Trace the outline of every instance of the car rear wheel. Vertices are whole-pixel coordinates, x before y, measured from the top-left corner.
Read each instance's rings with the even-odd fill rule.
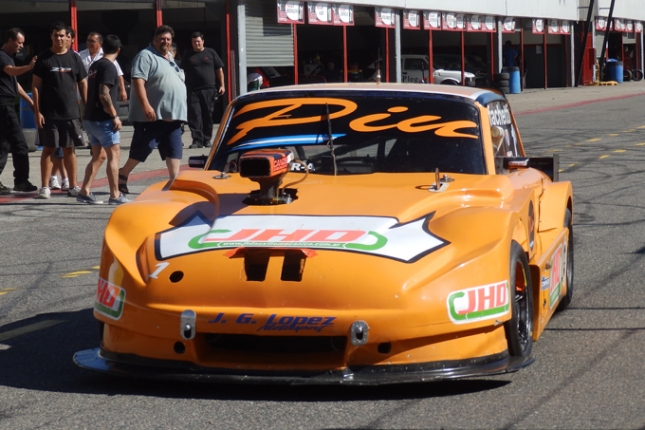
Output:
[[[533,343],[533,300],[530,271],[528,261],[526,254],[522,248],[517,242],[513,241],[511,245],[510,272],[510,276],[509,280],[511,289],[511,307],[512,317],[504,325],[508,346],[509,354],[514,357],[528,357],[531,355]]]
[[[565,216],[564,225],[568,232],[568,236],[566,252],[566,267],[565,271],[566,293],[559,304],[557,310],[562,311],[568,307],[572,300],[574,280],[573,272],[574,268],[574,256],[573,237],[572,216],[571,211],[567,208]]]

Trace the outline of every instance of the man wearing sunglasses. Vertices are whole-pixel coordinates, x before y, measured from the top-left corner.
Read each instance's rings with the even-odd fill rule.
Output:
[[[87,71],[89,71],[90,66],[104,56],[103,46],[103,38],[101,34],[97,32],[91,32],[88,36],[86,42],[87,48],[79,52],[79,54]],[[128,97],[125,87],[123,72],[117,60],[113,65],[116,67],[119,83],[119,100],[123,102],[127,101]]]

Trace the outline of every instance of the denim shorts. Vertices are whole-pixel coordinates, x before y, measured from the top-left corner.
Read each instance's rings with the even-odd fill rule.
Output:
[[[181,128],[183,121],[165,121],[160,120],[152,122],[133,122],[134,132],[128,157],[143,163],[154,149],[158,148],[162,160],[168,158],[181,159],[183,154],[183,145]]]
[[[104,148],[108,148],[112,146],[120,143],[120,136],[118,131],[114,131],[114,124],[112,120],[98,121],[94,121],[84,120],[83,123],[85,130],[88,134],[91,146],[96,146],[100,145]]]

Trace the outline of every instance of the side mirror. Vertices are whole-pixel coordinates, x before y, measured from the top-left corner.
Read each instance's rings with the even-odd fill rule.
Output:
[[[531,168],[542,171],[545,174],[554,182],[559,181],[559,154],[555,154],[551,157],[503,157],[503,168],[510,171],[513,170],[518,170]]]
[[[208,156],[204,155],[200,155],[198,156],[190,156],[188,162],[189,167],[191,168],[204,169],[208,158]]]

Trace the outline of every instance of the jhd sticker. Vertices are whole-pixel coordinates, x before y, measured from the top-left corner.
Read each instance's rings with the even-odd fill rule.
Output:
[[[126,291],[122,288],[107,281],[99,277],[95,299],[94,309],[101,314],[117,321],[122,315],[126,297]]]
[[[448,296],[447,303],[449,316],[452,322],[456,324],[465,324],[495,318],[506,314],[510,308],[509,289],[507,281],[497,283],[453,292]]]

